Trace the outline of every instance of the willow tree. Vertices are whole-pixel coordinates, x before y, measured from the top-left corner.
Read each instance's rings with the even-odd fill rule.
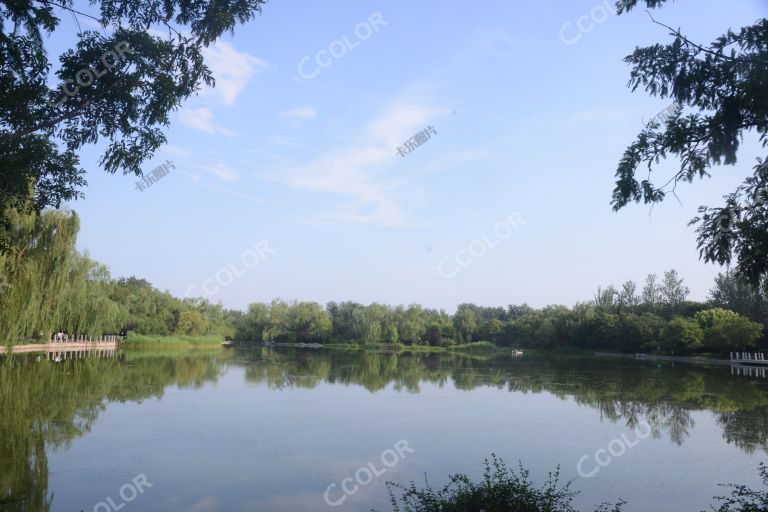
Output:
[[[0,273],[3,277],[0,293],[0,342],[10,344],[20,340],[46,338],[53,331],[64,330],[71,333],[98,335],[104,332],[115,332],[123,322],[125,314],[119,306],[108,298],[109,276],[107,269],[77,252],[75,245],[80,221],[75,212],[45,211],[41,213],[23,209],[10,209],[5,212],[3,228],[0,232],[8,247],[0,253]]]
[[[126,309],[109,298],[109,293],[112,286],[112,282],[108,269],[103,265],[92,260],[87,256],[75,253],[72,258],[69,266],[67,279],[64,287],[61,291],[57,310],[53,313],[51,325],[58,326],[68,332],[96,336],[106,333],[116,333],[126,321],[128,316]]]
[[[4,285],[0,292],[0,337],[7,343],[19,339],[40,336],[50,324],[59,305],[60,291],[64,288],[75,247],[76,236],[79,228],[79,218],[73,213],[58,211],[50,211],[38,214],[17,209],[6,211],[4,233],[8,249],[0,254],[0,265],[4,279]]]

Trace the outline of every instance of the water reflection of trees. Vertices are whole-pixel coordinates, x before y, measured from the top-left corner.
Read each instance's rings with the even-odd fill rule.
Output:
[[[401,354],[260,349],[233,353],[193,356],[170,353],[132,353],[125,359],[67,361],[57,366],[48,362],[0,365],[0,511],[50,511],[52,499],[49,493],[46,449],[66,446],[74,439],[89,432],[109,402],[139,401],[163,395],[166,386],[198,387],[217,379],[223,370],[222,361],[245,368],[247,381],[276,389],[303,388],[310,389],[324,383],[363,387],[373,393],[387,388],[416,394],[426,384],[470,390],[483,386],[520,393],[547,393],[594,409],[604,421],[622,422],[630,429],[638,428],[643,421],[649,422],[656,437],[667,436],[673,443],[683,443],[694,425],[692,412],[709,411],[716,415],[726,441],[749,453],[759,449],[768,450],[768,395],[764,381],[734,377],[720,368],[658,366],[632,361],[571,357],[529,356],[519,359],[503,356],[460,354]]]
[[[443,386],[450,381],[457,389],[470,390],[483,385],[523,393],[547,393],[595,409],[603,420],[623,423],[632,431],[647,421],[655,438],[666,436],[674,443],[682,445],[695,425],[692,412],[709,411],[716,415],[725,440],[750,453],[760,447],[768,452],[768,395],[765,382],[734,377],[722,368],[647,364],[635,361],[571,357],[533,356],[517,359],[506,356],[451,354],[421,354],[363,353],[263,349],[242,353],[248,359],[246,377],[251,382],[264,383],[274,388],[300,387],[311,388],[323,382],[362,386],[373,393],[391,386],[395,390],[419,392],[421,383]]]
[[[751,410],[738,410],[720,414],[718,418],[718,424],[723,428],[723,435],[727,442],[732,443],[748,453],[753,453],[756,448],[760,448],[768,452],[768,430],[765,425],[768,425],[768,407],[762,407]]]
[[[48,488],[48,469],[46,448],[67,447],[75,438],[91,431],[100,412],[112,401],[140,401],[152,397],[161,397],[166,387],[173,384],[185,387],[193,387],[218,378],[218,366],[213,359],[198,357],[129,358],[127,362],[123,359],[87,359],[67,362],[57,365],[46,361],[39,363],[6,361],[0,365],[0,510],[12,512],[38,512],[50,510],[52,500]]]

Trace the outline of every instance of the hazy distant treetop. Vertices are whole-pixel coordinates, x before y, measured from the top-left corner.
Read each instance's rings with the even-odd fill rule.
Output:
[[[634,91],[642,87],[650,95],[673,100],[676,106],[674,113],[664,121],[654,120],[645,125],[635,141],[625,152],[618,166],[612,204],[615,211],[632,202],[656,203],[675,193],[677,184],[709,176],[714,165],[736,165],[739,146],[747,132],[757,133],[764,149],[768,144],[768,19],[759,19],[753,25],[734,31],[730,29],[712,43],[700,44],[689,40],[681,31],[651,17],[650,21],[665,29],[673,39],[671,43],[638,48],[624,60],[633,67],[628,85]],[[691,221],[697,226],[699,255],[706,261],[726,264],[737,259],[737,271],[755,284],[768,272],[768,160],[759,158],[753,175],[733,192],[725,196],[725,205],[719,208],[700,207],[700,216]],[[654,177],[657,164],[669,157],[679,159],[679,168],[670,176]],[[650,8],[659,7],[666,0],[622,0],[616,3],[620,13],[643,3]]]

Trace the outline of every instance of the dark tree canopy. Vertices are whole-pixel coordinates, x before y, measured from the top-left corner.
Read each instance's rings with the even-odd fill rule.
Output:
[[[669,30],[673,42],[637,49],[624,60],[632,66],[629,87],[634,91],[641,87],[652,96],[673,99],[677,107],[673,115],[662,122],[652,121],[645,126],[619,162],[612,204],[615,211],[632,202],[654,203],[663,201],[679,183],[710,176],[713,166],[736,164],[739,147],[746,134],[752,132],[758,135],[763,147],[768,146],[768,19],[757,20],[754,25],[727,32],[710,44],[699,44],[690,40],[680,31],[652,18],[653,22]],[[700,256],[706,261],[727,265],[736,259],[736,270],[753,283],[758,283],[762,276],[768,275],[768,159],[759,159],[752,175],[733,192],[724,196],[724,205],[720,207],[700,207],[700,216],[690,222],[696,226]],[[669,157],[679,158],[679,169],[670,177],[658,178],[652,174],[659,162]],[[666,0],[619,0],[616,7],[620,14],[644,3],[649,9],[661,6]]]
[[[214,85],[214,80],[202,57],[202,50],[224,33],[253,18],[261,9],[266,0],[197,0],[193,2],[170,0],[94,0],[80,8],[71,0],[0,0],[0,135],[0,212],[10,203],[33,195],[35,206],[39,209],[79,197],[85,182],[77,151],[85,145],[105,141],[107,145],[99,163],[106,171],[141,174],[141,166],[166,140],[162,130],[169,124],[169,114],[203,84]],[[53,79],[51,59],[44,43],[48,35],[60,25],[61,16],[72,16],[79,22],[88,18],[101,24],[103,31],[83,30],[77,33],[77,44],[57,57],[60,65]],[[59,82],[53,90],[47,84]]]

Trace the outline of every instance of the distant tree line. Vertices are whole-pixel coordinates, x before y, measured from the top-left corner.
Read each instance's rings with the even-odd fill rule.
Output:
[[[235,331],[237,340],[257,341],[426,345],[447,347],[478,341],[488,341],[497,345],[546,349],[576,348],[677,354],[718,353],[753,348],[763,338],[768,320],[768,284],[757,288],[731,273],[719,274],[708,303],[687,301],[689,290],[675,270],[670,270],[660,278],[649,274],[642,289],[629,280],[618,289],[613,286],[599,287],[592,301],[577,304],[572,308],[557,305],[535,310],[526,304],[503,307],[486,307],[463,303],[453,315],[415,305],[394,307],[377,303],[366,305],[353,302],[330,302],[325,308],[314,302],[285,302],[277,299],[269,304],[252,304],[236,322]]]
[[[45,339],[53,332],[92,335],[133,332],[145,335],[218,335],[243,341],[423,345],[445,347],[485,341],[504,347],[523,347],[555,350],[567,348],[674,354],[720,353],[751,348],[765,341],[765,329],[768,324],[768,280],[757,286],[732,273],[719,274],[707,303],[688,301],[689,290],[675,270],[666,271],[661,279],[650,274],[642,287],[629,280],[618,289],[612,285],[598,288],[593,300],[576,304],[572,308],[556,305],[535,309],[526,304],[495,308],[462,303],[454,314],[417,305],[401,306],[334,301],[324,306],[314,302],[288,302],[277,299],[268,304],[251,304],[245,312],[227,310],[202,298],[179,299],[154,288],[148,281],[134,277],[113,279],[107,268],[77,251],[75,245],[79,224],[76,213],[50,210],[38,213],[28,209],[8,209],[3,217],[0,234],[9,250],[0,253],[0,342],[6,344],[32,339]]]

